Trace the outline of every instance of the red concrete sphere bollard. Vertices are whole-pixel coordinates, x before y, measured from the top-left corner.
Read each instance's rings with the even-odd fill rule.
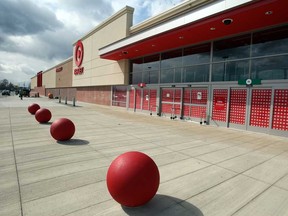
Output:
[[[160,176],[158,168],[154,161],[150,157],[143,153],[133,151],[122,154],[115,159],[111,164],[108,170],[106,178],[107,187],[109,192],[114,199],[119,203],[124,206],[131,207],[135,207],[140,206],[145,204],[153,198],[156,193],[158,189],[160,180]]]
[[[51,111],[45,108],[41,108],[37,110],[35,114],[35,119],[40,123],[45,123],[49,122],[52,116],[51,112],[49,112]]]
[[[62,118],[55,120],[52,124],[50,128],[50,133],[53,138],[58,141],[65,141],[71,139],[75,132],[75,127],[74,123],[70,120],[66,118]]]
[[[28,106],[28,108],[29,114],[30,112],[33,116],[35,114],[38,109],[40,109],[40,106],[38,104],[34,103]]]

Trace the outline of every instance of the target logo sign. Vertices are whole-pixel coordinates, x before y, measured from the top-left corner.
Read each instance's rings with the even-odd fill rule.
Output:
[[[78,67],[80,67],[82,63],[84,55],[84,50],[83,45],[81,41],[79,41],[76,43],[75,50],[75,62]]]
[[[84,67],[80,67],[82,63],[84,55],[84,50],[83,45],[81,41],[79,41],[76,43],[74,57],[75,58],[75,62],[78,68],[74,69],[74,74],[77,75],[83,74],[84,70]]]

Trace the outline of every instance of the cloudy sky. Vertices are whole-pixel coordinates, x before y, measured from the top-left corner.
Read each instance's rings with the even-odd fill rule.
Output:
[[[0,0],[0,80],[7,79],[12,83],[22,85],[26,82],[26,87],[30,80],[37,72],[48,69],[68,58],[73,55],[72,44],[80,37],[84,35],[100,23],[127,5],[135,8],[134,15],[134,25],[141,22],[150,17],[158,14],[182,2],[184,0]]]

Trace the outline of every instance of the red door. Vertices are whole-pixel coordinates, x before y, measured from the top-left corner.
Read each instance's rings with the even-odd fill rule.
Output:
[[[249,126],[261,128],[269,128],[270,113],[271,105],[272,90],[270,89],[252,89],[251,103],[250,118]]]
[[[182,108],[182,89],[178,88],[164,88],[162,89],[161,100],[161,110],[162,114],[167,115],[172,117],[176,116],[180,117],[181,116]]]
[[[148,89],[131,89],[129,92],[129,107],[130,109],[143,110],[151,111],[155,112],[158,111],[156,104],[157,100],[157,90],[155,89],[150,89],[146,88]]]
[[[206,118],[207,102],[208,89],[206,88],[186,88],[184,89],[183,100],[183,114],[185,118],[189,118],[196,121],[203,120],[204,122]]]
[[[142,89],[136,89],[136,90],[135,105],[136,109],[141,109],[141,94],[142,90],[141,92]]]
[[[247,96],[247,89],[243,89],[231,89],[230,91],[229,110],[229,120],[228,118],[229,123],[229,127],[245,127],[246,123],[246,116]]]
[[[142,104],[142,110],[145,110],[155,112],[157,111],[156,103],[157,99],[157,90],[155,89],[143,89]]]
[[[214,89],[213,92],[213,100],[212,115],[211,119],[212,119],[211,123],[213,124],[213,123],[217,125],[220,124],[226,126],[227,118],[227,105],[228,93],[228,89]]]
[[[130,109],[134,109],[135,107],[135,90],[134,89],[130,89],[129,94],[129,107]]]
[[[158,112],[157,106],[156,101],[157,103],[157,90],[155,89],[150,89],[150,96],[149,100],[150,104],[150,111],[157,112]]]
[[[274,129],[284,131],[288,131],[288,89],[276,89],[274,93],[274,105],[273,110],[272,129]]]
[[[142,110],[151,110],[149,109],[150,97],[150,90],[148,89],[143,89],[142,105]]]

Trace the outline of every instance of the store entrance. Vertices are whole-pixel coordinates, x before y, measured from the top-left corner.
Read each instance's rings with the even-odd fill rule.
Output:
[[[182,95],[183,93],[182,88],[162,88],[161,95],[161,115],[164,116],[170,117],[172,119],[178,118],[182,117]]]
[[[248,130],[268,133],[271,128],[271,124],[275,118],[274,119],[272,114],[273,106],[272,100],[273,96],[273,92],[272,88],[218,88],[213,89],[213,100],[211,118],[211,124],[214,125]],[[276,99],[276,95],[274,99]]]
[[[228,127],[236,128],[241,129],[246,129],[247,116],[247,112],[248,96],[248,90],[245,88],[232,88],[230,89],[229,100],[228,121]]]
[[[142,111],[146,112],[145,111],[152,113],[158,113],[158,107],[156,103],[157,101],[157,89],[148,88],[142,89],[144,88],[131,88],[129,91],[129,97],[128,95],[129,100],[128,104],[128,108],[136,112]]]

